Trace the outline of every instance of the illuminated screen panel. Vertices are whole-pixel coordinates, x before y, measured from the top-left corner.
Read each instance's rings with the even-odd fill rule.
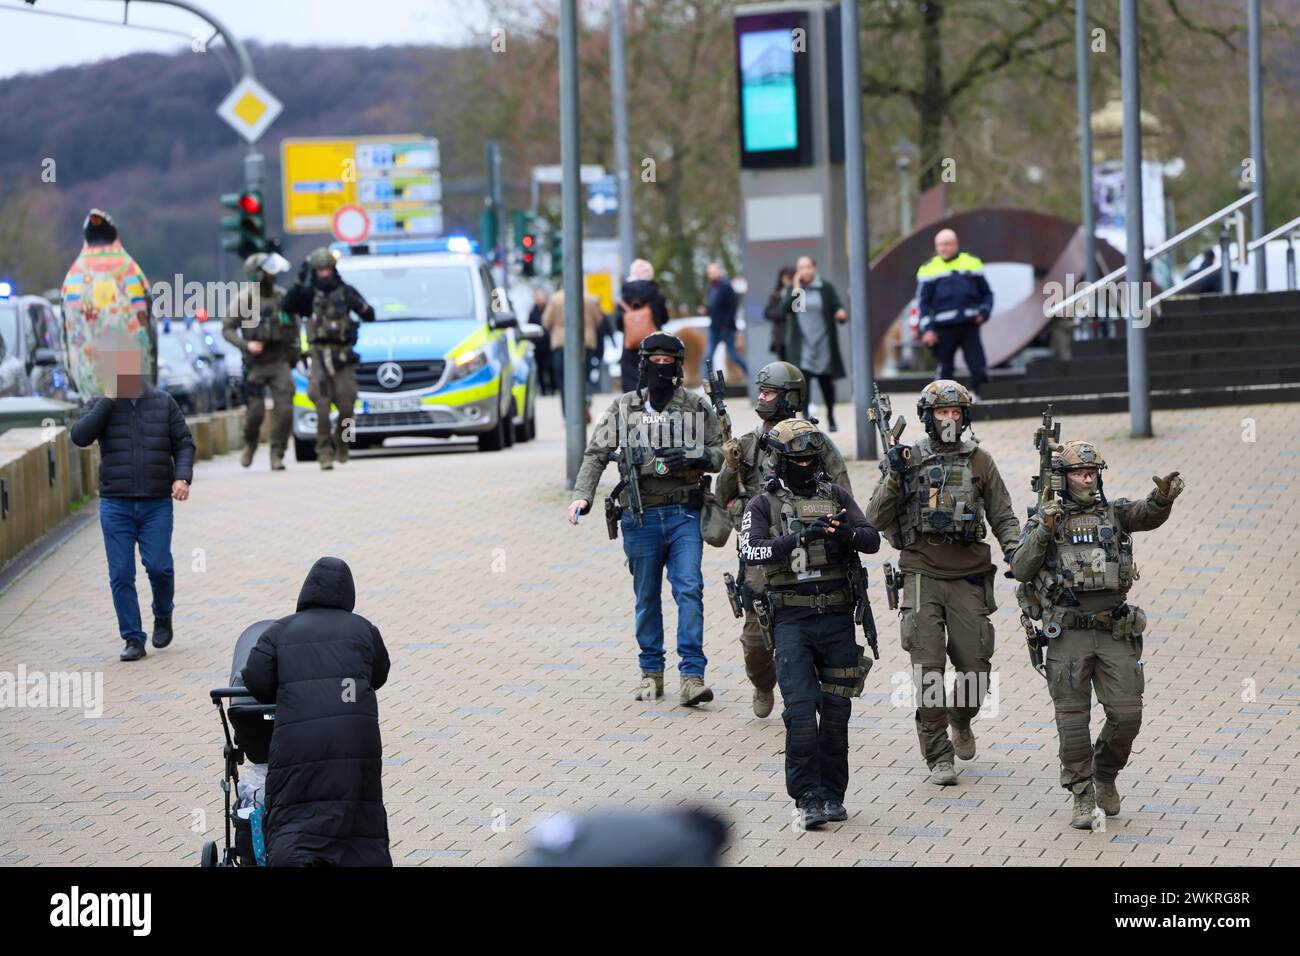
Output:
[[[809,165],[811,161],[806,24],[806,14],[798,12],[738,17],[736,21],[736,46],[742,167],[776,167]],[[796,43],[796,29],[805,31]]]

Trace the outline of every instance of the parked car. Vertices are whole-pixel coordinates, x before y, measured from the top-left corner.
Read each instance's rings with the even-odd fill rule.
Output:
[[[78,398],[67,370],[62,325],[49,301],[41,296],[12,296],[0,283],[0,396],[29,395],[76,402]]]
[[[236,407],[246,404],[246,395],[244,377],[243,356],[241,351],[224,338],[221,319],[206,319],[201,322],[202,331],[210,347],[224,356],[224,366],[229,394],[229,407]]]
[[[158,354],[158,386],[173,395],[186,415],[210,413],[214,408],[212,363],[208,360],[206,346],[196,348],[197,333],[192,335],[183,324],[164,321],[157,328]]]
[[[185,326],[193,344],[194,353],[204,359],[211,377],[211,381],[214,409],[223,410],[230,407],[229,379],[224,352],[213,342],[200,321],[194,319],[186,320]]]

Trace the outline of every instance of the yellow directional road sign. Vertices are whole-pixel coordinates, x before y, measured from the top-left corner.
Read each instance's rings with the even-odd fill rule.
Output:
[[[354,203],[363,207],[372,219],[372,237],[438,234],[441,230],[441,181],[437,140],[416,135],[356,137],[342,139],[286,139],[282,141],[282,159],[284,230],[292,234],[330,233],[333,215],[340,207]]]

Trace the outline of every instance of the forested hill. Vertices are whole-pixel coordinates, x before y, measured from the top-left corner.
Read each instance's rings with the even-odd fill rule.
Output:
[[[152,277],[181,272],[205,279],[217,270],[222,194],[242,187],[244,141],[214,113],[231,86],[228,75],[212,54],[185,52],[172,55],[144,54],[0,81],[0,221],[0,274],[20,273],[27,287],[58,281],[80,247],[80,226],[87,209],[98,205],[114,215],[126,246]],[[280,140],[289,137],[421,132],[442,139],[445,171],[452,176],[463,157],[469,175],[481,175],[482,146],[458,150],[453,131],[434,128],[440,88],[459,58],[475,55],[465,50],[424,47],[326,48],[251,46],[257,76],[286,106],[259,145],[266,158],[270,230],[280,234]],[[289,251],[299,253],[319,241],[308,237],[294,240]],[[53,184],[41,179],[53,159]]]

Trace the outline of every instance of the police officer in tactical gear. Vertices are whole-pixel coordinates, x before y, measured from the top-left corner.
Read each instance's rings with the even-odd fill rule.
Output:
[[[772,623],[777,675],[783,697],[786,732],[786,784],[803,828],[848,819],[843,803],[848,783],[848,729],[852,698],[860,694],[871,663],[855,640],[855,608],[862,599],[857,552],[876,553],[881,539],[846,489],[830,481],[821,468],[827,440],[811,421],[788,419],[776,425],[763,439],[774,460],[765,489],[750,500],[742,522],[739,550],[746,563],[761,568],[765,581],[763,600]]]
[[[247,399],[244,424],[244,447],[241,459],[244,468],[252,465],[265,413],[265,395],[269,391],[273,402],[270,464],[271,470],[284,470],[284,457],[292,425],[292,405],[294,386],[291,369],[301,359],[299,321],[283,309],[285,291],[275,283],[275,277],[289,270],[289,262],[277,253],[253,253],[244,262],[245,274],[250,283],[257,283],[257,289],[247,288],[241,293],[239,309],[223,318],[223,337],[242,351]]]
[[[358,357],[353,348],[357,340],[358,324],[352,317],[353,312],[364,321],[374,321],[374,311],[355,288],[344,282],[337,271],[335,257],[328,248],[320,247],[310,254],[300,270],[297,284],[285,295],[284,308],[291,313],[306,316],[306,336],[308,347],[309,379],[308,394],[315,406],[317,421],[317,456],[323,470],[332,469],[335,459],[341,464],[348,460],[348,436],[352,423],[357,395],[355,365]],[[330,414],[331,402],[338,412],[338,420],[331,435]]]
[[[1010,497],[991,455],[973,437],[963,440],[962,434],[971,424],[971,393],[956,381],[938,379],[923,389],[916,408],[927,434],[910,447],[892,445],[880,465],[882,475],[866,511],[867,519],[899,550],[901,647],[910,654],[919,705],[915,716],[920,748],[934,785],[955,785],[954,755],[967,761],[975,756],[975,740],[971,726],[987,690],[994,645],[993,625],[995,568],[986,538],[986,519],[1007,559],[1019,540],[1020,527]],[[958,677],[951,700],[946,696],[943,678],[946,657],[952,660]]]
[[[1111,817],[1119,813],[1121,800],[1114,781],[1126,764],[1141,723],[1144,680],[1142,653],[1146,614],[1125,599],[1138,574],[1133,558],[1132,532],[1153,530],[1164,524],[1185,484],[1177,472],[1152,479],[1156,487],[1141,501],[1105,498],[1100,475],[1106,464],[1094,443],[1070,440],[1052,454],[1052,487],[1061,492],[1060,500],[1049,500],[1031,514],[1011,561],[1024,625],[1039,649],[1045,644],[1045,674],[1054,707],[1059,739],[1062,786],[1073,793],[1072,827],[1091,829],[1095,806]],[[1089,718],[1094,688],[1107,718],[1095,742],[1090,739]]]
[[[665,657],[661,594],[665,570],[678,606],[677,649],[681,679],[679,702],[688,707],[713,700],[713,691],[704,684],[702,547],[701,517],[707,473],[722,467],[722,429],[709,400],[682,387],[685,347],[677,337],[659,331],[643,339],[640,350],[640,389],[617,397],[597,422],[576,480],[568,515],[571,525],[590,509],[601,474],[616,452],[619,458],[621,494],[617,502],[607,502],[607,518],[621,533],[636,598],[635,632],[640,649],[640,678],[635,698],[648,701],[662,696]],[[638,514],[634,492],[642,510]]]
[[[756,376],[758,396],[755,408],[762,422],[752,431],[723,444],[724,464],[717,480],[716,495],[727,507],[739,535],[745,508],[754,496],[763,492],[765,473],[772,471],[772,453],[760,445],[760,439],[781,422],[797,417],[806,403],[807,383],[801,371],[790,363],[779,361],[764,366]],[[773,649],[760,624],[754,602],[763,594],[763,575],[759,573],[746,574],[742,558],[737,579],[738,597],[745,611],[741,640],[746,673],[754,688],[752,703],[755,716],[767,717],[773,709],[776,674]],[[820,455],[820,470],[829,476],[830,481],[853,494],[844,459],[832,440],[823,434]]]

